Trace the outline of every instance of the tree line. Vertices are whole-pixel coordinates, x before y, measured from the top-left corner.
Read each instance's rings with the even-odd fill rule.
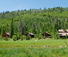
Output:
[[[1,35],[5,32],[9,32],[11,35],[12,38],[12,35],[19,34],[23,35],[24,34],[28,32],[30,32],[34,33],[34,34],[39,36],[40,35],[45,32],[47,32],[51,34],[53,38],[54,37],[58,35],[58,29],[68,29],[68,24],[67,26],[68,22],[68,18],[67,13],[68,15],[68,9],[67,11],[68,8],[59,7],[55,7],[53,8],[43,9],[43,11],[40,7],[40,9],[36,9],[24,10],[13,11],[11,12],[7,11],[7,12],[0,13],[0,35]]]

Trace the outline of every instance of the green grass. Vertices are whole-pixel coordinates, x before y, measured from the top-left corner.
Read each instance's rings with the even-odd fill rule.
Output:
[[[57,39],[59,40],[55,39],[43,39],[39,40],[35,39],[27,40],[20,41],[22,40],[14,41],[12,39],[8,40],[10,41],[0,40],[0,57],[68,57],[68,47],[65,47],[65,45],[68,45],[67,40],[68,42],[68,39]],[[51,46],[49,47],[42,47],[44,46]],[[64,46],[61,48],[59,48],[59,46]],[[30,45],[34,46],[35,47],[30,47]],[[36,40],[37,40],[37,41],[36,42]]]
[[[22,40],[14,41],[12,39],[8,40],[10,41],[0,40],[0,48],[12,48],[16,47],[14,48],[19,47],[17,48],[22,47],[30,47],[31,44],[32,46],[36,47],[49,46],[54,47],[63,46],[63,47],[68,44],[68,42],[67,44],[68,39],[57,39],[59,40],[53,39],[43,39],[35,41],[36,39],[29,40],[25,40],[21,41]]]
[[[8,49],[4,48],[0,48],[0,57],[68,57],[68,48],[55,48],[57,49],[53,48],[14,48]]]

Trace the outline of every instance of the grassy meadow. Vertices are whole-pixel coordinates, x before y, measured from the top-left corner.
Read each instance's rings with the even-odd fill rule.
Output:
[[[26,48],[9,48],[11,49],[0,48],[0,57],[68,57],[68,48],[55,48],[57,49],[53,48],[28,48],[24,47]]]
[[[31,39],[31,40],[23,40],[23,41],[19,40],[18,41],[13,41],[11,38],[9,41],[5,41],[5,40],[0,40],[0,57],[68,57],[67,53],[68,54],[68,47],[65,47],[67,44],[68,39],[59,39],[57,40],[57,39],[41,39],[41,40],[37,40],[37,39]],[[60,48],[59,46],[62,46],[62,48]],[[49,47],[46,47],[46,46],[49,46]],[[29,47],[32,46],[32,47]],[[45,47],[44,46],[45,46]]]
[[[0,48],[10,48],[23,47],[31,47],[29,46],[38,47],[46,46],[53,47],[57,47],[61,46],[66,47],[64,46],[68,45],[68,41],[67,43],[68,39],[57,39],[59,40],[55,39],[42,39],[40,40],[36,39],[26,40],[20,41],[22,40],[14,41],[11,39],[7,41],[3,40],[0,40]]]
[[[67,52],[68,48],[68,47],[64,47],[67,45],[68,45],[68,41],[67,43],[68,39],[39,39],[41,40],[36,39],[26,40],[20,41],[22,40],[14,41],[12,40],[14,39],[9,39],[8,41],[2,40],[0,40],[0,57],[68,57],[67,53],[68,55],[68,50]],[[32,46],[32,47],[31,48],[31,46]],[[48,47],[47,48],[47,46],[48,46]],[[60,47],[61,46],[63,47]]]

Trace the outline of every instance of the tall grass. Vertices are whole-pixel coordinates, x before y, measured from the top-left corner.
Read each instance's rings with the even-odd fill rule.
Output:
[[[55,48],[57,49],[53,48],[12,48],[10,49],[0,48],[0,57],[68,57],[68,48]]]

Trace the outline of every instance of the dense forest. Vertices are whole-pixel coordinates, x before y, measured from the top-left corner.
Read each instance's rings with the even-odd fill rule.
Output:
[[[13,11],[9,12],[10,11],[2,12],[0,14],[0,35],[1,35],[5,32],[9,32],[11,35],[12,38],[12,35],[16,34],[20,34],[19,33],[23,35],[24,34],[28,32],[34,33],[36,35],[40,35],[45,32],[46,32],[50,33],[52,37],[54,37],[58,35],[58,29],[68,29],[68,6],[67,8],[59,7],[53,7],[55,8],[51,8],[45,9],[47,8],[41,9],[42,8],[38,9],[32,9],[28,10],[24,9],[24,10]]]

